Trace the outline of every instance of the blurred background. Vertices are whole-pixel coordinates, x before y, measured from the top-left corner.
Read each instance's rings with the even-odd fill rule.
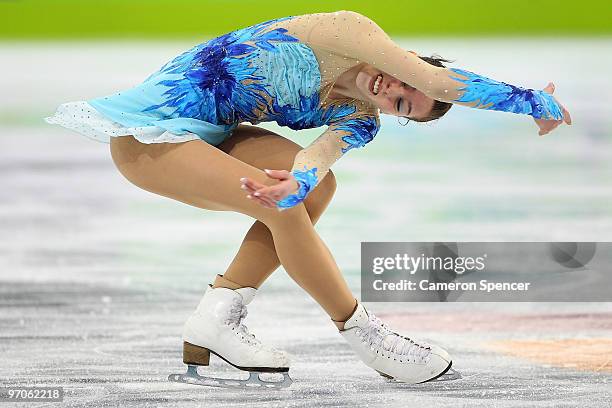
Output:
[[[426,338],[449,349],[465,380],[442,386],[390,388],[351,354],[319,307],[280,268],[261,289],[249,315],[248,325],[262,340],[284,348],[295,356],[292,373],[297,382],[287,394],[273,396],[251,393],[245,400],[225,391],[197,390],[165,382],[166,374],[181,371],[180,327],[216,273],[223,273],[253,220],[236,214],[204,211],[135,188],[115,170],[107,146],[43,121],[62,103],[105,95],[136,85],[180,52],[225,32],[282,16],[351,9],[371,17],[401,45],[422,55],[440,54],[458,67],[522,87],[542,89],[551,80],[556,86],[555,96],[570,110],[574,122],[540,138],[531,117],[455,107],[438,123],[399,125],[395,117],[384,116],[381,132],[366,148],[352,152],[333,166],[339,184],[336,196],[317,226],[355,293],[359,297],[360,241],[610,241],[612,237],[612,23],[608,1],[561,2],[546,0],[522,1],[283,1],[109,0],[103,2],[68,0],[0,0],[0,90],[0,334],[0,385],[61,385],[67,389],[66,405],[113,403],[148,406],[173,402],[188,406],[203,403],[238,406],[256,401],[301,405],[327,402],[338,406],[367,404],[404,407],[407,391],[412,401],[439,406],[559,406],[561,398],[571,406],[610,406],[612,315],[609,303],[371,303],[371,309],[411,336]],[[261,125],[306,146],[325,129],[294,131],[271,124]],[[229,370],[220,362],[214,369]]]

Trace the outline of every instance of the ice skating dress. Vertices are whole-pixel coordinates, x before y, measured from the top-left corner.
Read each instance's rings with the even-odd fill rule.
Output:
[[[299,190],[278,203],[279,208],[287,208],[299,204],[323,178],[333,163],[350,150],[364,146],[373,140],[380,127],[379,112],[373,102],[353,99],[332,99],[328,97],[337,78],[344,72],[360,63],[367,63],[412,86],[434,99],[477,108],[499,110],[532,115],[536,117],[558,119],[562,117],[560,107],[553,98],[541,91],[521,88],[492,80],[465,70],[434,67],[395,44],[377,24],[363,15],[350,11],[332,12],[279,18],[236,30],[195,46],[167,63],[137,86],[108,96],[61,104],[54,115],[44,119],[49,123],[59,124],[96,140],[108,143],[111,137],[132,135],[142,143],[175,143],[198,139],[216,146],[232,135],[233,130],[242,122],[254,124],[270,121],[295,130],[328,126],[320,136],[296,155],[292,171],[300,186]]]

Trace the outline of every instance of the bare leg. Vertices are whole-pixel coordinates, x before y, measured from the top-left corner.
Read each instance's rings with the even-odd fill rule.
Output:
[[[234,259],[223,276],[218,275],[213,286],[217,287],[221,286],[236,289],[242,287],[251,287],[258,288],[280,265],[271,233],[267,226],[257,219],[246,235]],[[217,147],[233,157],[262,170],[266,168],[291,170],[295,156],[302,148],[292,141],[268,130],[249,125],[240,125],[229,139]],[[331,170],[303,202],[313,226],[331,201],[336,187],[335,178]]]
[[[111,154],[118,169],[130,182],[143,189],[199,208],[221,211],[236,211],[252,217],[262,222],[270,230],[278,258],[290,276],[317,301],[334,321],[344,321],[351,315],[355,307],[355,300],[327,247],[316,232],[304,205],[299,205],[282,212],[265,208],[246,198],[239,182],[240,177],[248,177],[268,185],[274,183],[260,170],[229,155],[217,148],[199,140],[176,144],[142,144],[129,135],[111,139]]]

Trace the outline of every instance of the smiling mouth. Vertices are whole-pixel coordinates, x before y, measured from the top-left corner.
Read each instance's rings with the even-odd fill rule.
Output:
[[[369,85],[370,91],[373,95],[377,95],[379,91],[382,84],[383,74],[376,75],[378,76],[372,78]]]

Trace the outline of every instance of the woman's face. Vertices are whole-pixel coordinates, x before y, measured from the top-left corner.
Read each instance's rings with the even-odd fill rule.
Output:
[[[380,109],[381,113],[418,119],[427,117],[433,108],[434,100],[426,96],[420,91],[385,73],[370,65],[365,65],[363,69],[357,74],[356,81],[356,87],[365,97]]]

